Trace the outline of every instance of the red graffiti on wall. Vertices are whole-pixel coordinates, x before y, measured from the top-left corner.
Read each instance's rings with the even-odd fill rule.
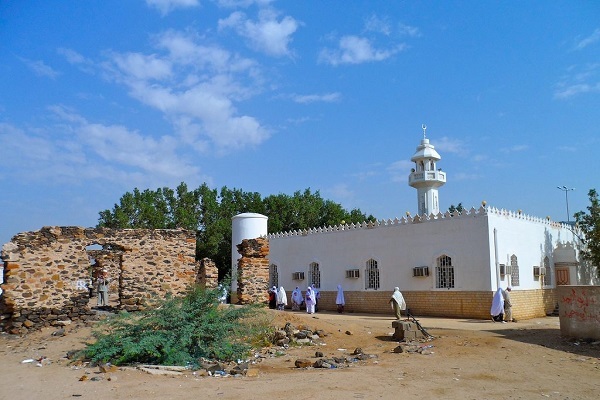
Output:
[[[567,311],[564,315],[568,318],[576,318],[580,320],[592,320],[596,321],[600,319],[600,315],[596,315],[588,311],[588,307],[596,303],[595,297],[589,296],[585,289],[580,289],[580,293],[573,287],[570,294],[571,295],[563,296],[561,300],[562,303],[570,305],[572,309]]]

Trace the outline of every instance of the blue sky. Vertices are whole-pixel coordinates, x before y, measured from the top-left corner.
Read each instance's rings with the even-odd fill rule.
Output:
[[[383,220],[417,212],[416,190],[407,186],[411,157],[422,137],[421,124],[427,124],[427,136],[443,158],[438,164],[447,174],[447,184],[440,189],[441,209],[460,203],[469,208],[486,200],[489,205],[556,220],[566,220],[565,195],[556,186],[576,188],[568,194],[570,213],[587,208],[589,188],[598,188],[600,124],[600,3],[592,1],[413,1],[123,0],[52,1],[0,1],[0,245],[17,233],[52,225],[96,226],[99,211],[112,208],[127,190],[177,186],[183,180],[193,189],[203,182],[214,188],[227,187],[259,192],[264,196],[310,188],[350,209],[356,207]]]

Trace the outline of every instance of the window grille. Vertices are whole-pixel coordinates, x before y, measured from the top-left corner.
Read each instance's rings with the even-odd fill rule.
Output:
[[[270,287],[276,286],[274,287],[279,287],[278,276],[278,269],[277,265],[273,264],[271,264],[270,267]]]
[[[454,267],[453,267],[451,258],[445,255],[444,255],[437,258],[436,275],[436,288],[454,288],[455,284]]]
[[[365,285],[366,289],[374,289],[376,290],[380,288],[380,282],[378,264],[376,260],[370,258],[366,263]]]
[[[359,270],[360,269],[349,269],[351,270],[346,270],[346,278],[359,278],[360,275]]]
[[[516,255],[512,255],[510,258],[511,272],[511,286],[519,286],[519,268]]]
[[[303,280],[305,279],[305,275],[304,272],[294,272],[292,275],[292,280]]]
[[[547,255],[544,259],[544,273],[545,271],[543,285],[548,286],[552,284],[552,271],[551,271],[549,258]]]
[[[315,288],[320,288],[320,273],[319,264],[315,262],[314,262],[309,265],[309,283],[310,285],[314,285]]]

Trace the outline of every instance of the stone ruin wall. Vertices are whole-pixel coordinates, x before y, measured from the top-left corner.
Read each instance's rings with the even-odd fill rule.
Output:
[[[0,329],[12,333],[25,333],[29,330],[51,325],[55,326],[68,324],[72,321],[94,319],[96,313],[90,308],[96,304],[96,298],[90,299],[86,284],[91,277],[93,267],[89,256],[95,257],[110,271],[111,285],[119,294],[119,308],[130,310],[139,310],[151,303],[153,298],[162,298],[169,292],[175,295],[182,295],[188,287],[198,281],[200,266],[195,260],[195,232],[183,230],[114,230],[103,228],[58,227],[44,227],[38,231],[19,233],[1,249],[4,266],[3,294],[0,298]],[[202,281],[209,286],[216,285],[216,268],[209,263],[205,269],[211,277]],[[102,250],[86,250],[87,246],[102,245]]]
[[[267,290],[269,287],[269,262],[268,258],[269,252],[269,241],[265,238],[260,238],[256,239],[244,239],[241,244],[237,245],[238,252],[242,255],[238,262],[238,275],[237,304],[264,303],[268,303],[268,297]]]

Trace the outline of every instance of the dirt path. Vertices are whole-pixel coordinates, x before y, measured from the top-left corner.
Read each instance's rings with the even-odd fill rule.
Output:
[[[293,348],[281,355],[268,357],[251,368],[258,373],[258,377],[201,377],[191,374],[176,377],[151,375],[135,369],[123,369],[110,373],[102,373],[96,368],[72,367],[64,357],[68,351],[82,348],[90,333],[90,328],[75,326],[67,329],[67,334],[61,337],[51,336],[55,329],[47,329],[25,337],[0,336],[0,399],[23,400],[42,398],[47,400],[79,398],[96,399],[186,399],[205,398],[228,399],[280,399],[292,397],[319,399],[359,398],[370,399],[414,398],[473,399],[596,399],[600,390],[600,344],[576,342],[560,338],[558,318],[551,317],[508,324],[493,323],[489,321],[419,318],[421,324],[437,338],[431,341],[431,354],[406,353],[398,354],[391,352],[399,344],[393,340],[390,316],[356,314],[318,313],[313,316],[300,312],[278,312],[270,310],[278,326],[283,326],[287,321],[314,329],[323,329],[327,334],[322,345]],[[326,356],[340,356],[349,354],[357,347],[378,357],[354,363],[344,369],[296,369],[293,362],[299,358],[315,358],[315,351],[321,351]],[[46,357],[40,368],[36,361],[25,364],[21,361]],[[79,381],[84,374],[88,379]]]

